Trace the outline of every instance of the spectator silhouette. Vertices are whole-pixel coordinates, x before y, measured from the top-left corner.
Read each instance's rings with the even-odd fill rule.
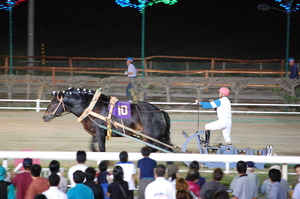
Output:
[[[57,174],[60,178],[58,188],[59,186],[59,189],[65,193],[66,193],[68,188],[68,184],[67,180],[63,175],[63,174],[59,172],[60,168],[60,163],[56,160],[52,160],[49,164],[49,168],[51,172],[51,174]]]
[[[137,177],[139,186],[138,194],[138,198],[140,199],[144,199],[145,198],[144,194],[146,186],[150,183],[154,181],[154,177],[155,169],[157,165],[156,161],[150,158],[151,150],[149,147],[144,147],[141,149],[141,153],[143,157],[142,159],[138,160],[137,167],[138,173]]]
[[[92,190],[87,186],[83,184],[85,178],[85,174],[83,171],[79,170],[78,170],[73,173],[73,177],[75,184],[76,185],[67,192],[68,199],[94,199],[94,195]]]
[[[32,181],[32,178],[30,172],[30,168],[32,165],[32,159],[30,158],[26,158],[24,159],[23,160],[23,165],[24,171],[21,172],[16,174],[13,172],[11,173],[12,179],[12,183],[17,189],[17,195],[16,199],[24,199],[26,192],[29,186]]]
[[[98,167],[100,171],[100,172],[97,177],[97,181],[98,185],[100,185],[102,187],[103,193],[105,199],[110,199],[106,197],[107,190],[109,183],[107,179],[108,179],[111,174],[108,172],[107,171],[109,164],[110,163],[106,160],[102,160],[104,161],[101,161],[99,165],[98,166]]]
[[[130,195],[129,198],[133,199],[135,187],[135,182],[134,182],[136,170],[135,166],[133,162],[129,162],[128,159],[128,153],[125,151],[121,151],[119,155],[120,161],[115,165],[121,166],[123,170],[124,175],[124,179],[127,183],[128,182],[129,191]]]
[[[94,196],[95,199],[103,199],[104,197],[102,187],[96,184],[94,181],[96,174],[96,172],[94,168],[90,167],[89,167],[85,170],[86,180],[84,183],[84,185],[85,185],[92,189]]]
[[[25,197],[25,199],[33,199],[36,194],[40,194],[47,190],[48,190],[49,186],[48,180],[46,178],[40,177],[41,173],[41,166],[37,164],[33,164],[30,168],[30,171],[32,179],[33,179],[28,188]]]
[[[59,188],[60,176],[59,177],[56,173],[52,173],[48,178],[48,180],[50,185],[49,189],[42,193],[48,198],[46,199],[66,199],[68,198],[65,192],[64,192]]]
[[[208,198],[212,198],[212,197],[216,192],[221,191],[227,191],[227,188],[221,183],[219,182],[221,181],[223,177],[223,173],[222,169],[218,168],[215,168],[213,172],[213,181],[207,182],[201,187],[201,191],[200,195],[202,199]]]
[[[86,159],[86,155],[85,151],[77,151],[76,156],[76,160],[78,164],[74,166],[71,167],[68,171],[68,178],[70,182],[71,188],[75,186],[75,183],[73,179],[73,173],[78,170],[83,171],[81,172],[85,172],[85,170],[88,166],[85,165]]]
[[[122,167],[117,165],[114,169],[113,172],[113,181],[108,187],[107,194],[106,198],[107,197],[111,199],[127,199],[131,194],[129,191],[128,186],[128,182],[124,181],[123,177],[124,175],[124,173]]]

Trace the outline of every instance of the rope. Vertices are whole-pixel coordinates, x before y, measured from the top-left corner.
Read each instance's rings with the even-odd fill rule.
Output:
[[[171,152],[155,145],[145,142],[141,140],[125,134],[119,132],[115,130],[102,125],[96,123],[93,119],[89,117],[91,120],[101,128],[108,130],[110,130],[116,134],[122,136],[133,140],[140,143],[144,144],[153,148],[161,151],[167,153],[174,153],[172,152]]]

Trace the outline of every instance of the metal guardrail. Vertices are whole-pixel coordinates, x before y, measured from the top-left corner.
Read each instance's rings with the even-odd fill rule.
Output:
[[[35,103],[35,107],[9,107],[11,106],[4,107],[0,107],[0,110],[36,110],[34,111],[39,112],[42,110],[46,110],[46,108],[42,107],[41,106],[42,103],[50,103],[50,100],[42,100],[38,99],[34,100],[10,99],[0,99],[0,102],[18,102],[31,103]],[[264,104],[244,103],[233,103],[230,105],[235,106],[252,106],[271,107],[300,107],[300,104]],[[288,115],[294,114],[299,116],[300,112],[296,112],[264,111],[234,111],[233,109],[232,113],[241,114],[281,114],[285,115],[290,114]],[[193,105],[197,105],[196,103],[192,103],[172,102],[148,102],[155,105]],[[173,110],[165,110],[166,112],[181,113],[197,113],[199,111],[198,110],[180,110],[175,109]],[[216,111],[208,110],[199,110],[202,113],[213,113]]]

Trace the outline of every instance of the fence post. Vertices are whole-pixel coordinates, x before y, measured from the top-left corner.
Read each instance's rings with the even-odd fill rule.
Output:
[[[259,68],[260,66],[260,70],[263,70],[263,63],[260,63]],[[262,74],[259,75],[262,76]]]
[[[56,73],[55,75],[56,71],[55,67],[52,67],[52,90],[55,90],[55,77]]]
[[[209,71],[207,70],[205,70],[205,78],[208,78],[209,76]]]
[[[8,74],[9,62],[9,57],[5,57],[5,74],[7,75]]]
[[[288,165],[287,164],[283,164],[282,167],[282,178],[288,181]]]
[[[72,77],[73,75],[73,63],[71,57],[69,60],[70,74]]]
[[[215,60],[213,58],[211,61],[211,70],[215,70]],[[211,76],[214,77],[214,73],[212,73]]]
[[[186,71],[188,72],[190,68],[189,66],[190,66],[188,61],[187,63],[186,61]],[[186,74],[186,76],[189,76],[189,74]]]
[[[40,99],[36,99],[36,112],[40,112]]]

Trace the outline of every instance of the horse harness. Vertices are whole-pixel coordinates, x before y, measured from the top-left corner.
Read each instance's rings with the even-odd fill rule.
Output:
[[[60,106],[61,104],[62,106],[64,111],[63,112],[67,111],[66,110],[63,100],[63,96],[62,96],[59,98],[57,93],[57,99],[59,102],[58,106],[55,108],[55,109],[51,114],[51,115],[55,115],[56,113],[56,112]]]
[[[173,149],[176,150],[178,149],[175,147],[162,142],[151,137],[142,133],[141,132],[130,128],[126,126],[125,127],[122,120],[122,124],[119,123],[114,121],[111,119],[112,113],[113,107],[114,109],[115,103],[119,100],[115,97],[112,97],[110,101],[110,108],[108,117],[105,117],[93,111],[93,109],[101,94],[101,92],[99,88],[94,95],[94,96],[90,104],[85,110],[82,114],[82,115],[78,117],[78,122],[80,122],[80,123],[87,117],[89,117],[93,122],[97,124],[96,121],[92,120],[92,119],[89,115],[93,116],[107,122],[107,126],[109,130],[108,129],[107,140],[109,140],[110,139],[112,130],[111,127],[112,123],[115,127],[119,127],[123,129],[124,134],[125,134],[125,130],[129,131],[139,136],[144,137],[155,142]]]

